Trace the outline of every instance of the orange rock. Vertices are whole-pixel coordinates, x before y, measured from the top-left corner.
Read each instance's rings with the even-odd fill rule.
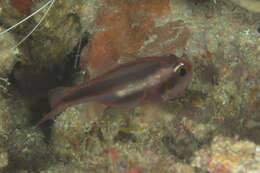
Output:
[[[171,53],[177,49],[178,48],[182,48],[186,47],[187,42],[189,37],[190,37],[190,33],[189,29],[185,26],[185,23],[181,20],[176,20],[178,21],[171,22],[164,25],[160,27],[154,28],[153,28],[152,32],[151,30],[152,34],[157,35],[156,39],[152,42],[147,45],[146,46],[143,50],[143,52],[148,52],[153,53],[160,52],[163,54],[167,54]]]
[[[104,5],[99,9],[98,14],[96,21],[98,27],[106,30],[95,33],[90,42],[88,54],[90,67],[98,71],[105,68],[105,66],[110,66],[113,64],[115,64],[119,57],[125,54],[136,54],[137,50],[141,47],[155,26],[154,24],[153,17],[163,17],[167,16],[170,12],[169,4],[169,0],[150,0],[128,1],[108,0],[104,0]]]
[[[139,173],[141,172],[137,169],[133,168],[128,168],[127,171],[127,173]]]
[[[10,6],[11,5],[16,8],[19,12],[26,14],[28,14],[30,12],[30,8],[33,2],[33,0],[13,0],[10,2]]]

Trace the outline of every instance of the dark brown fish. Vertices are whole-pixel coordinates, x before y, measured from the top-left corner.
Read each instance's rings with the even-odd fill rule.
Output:
[[[179,58],[174,55],[168,55],[170,56],[140,58],[134,61],[119,65],[115,68],[94,79],[73,87],[60,87],[51,91],[50,103],[51,105],[52,111],[45,115],[38,123],[38,125],[53,117],[67,108],[84,102],[97,102],[109,105],[137,105],[149,102],[153,102],[164,101],[175,97],[185,90],[185,89],[191,80],[192,72],[191,65],[186,60]]]

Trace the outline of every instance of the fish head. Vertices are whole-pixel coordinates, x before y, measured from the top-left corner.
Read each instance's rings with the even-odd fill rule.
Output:
[[[183,92],[187,87],[191,81],[192,75],[192,67],[190,63],[186,60],[181,58],[177,58],[175,55],[171,60],[168,67],[169,74],[168,72],[167,78],[162,84],[160,88],[160,90],[161,96],[164,101],[167,100],[175,98],[177,96]]]

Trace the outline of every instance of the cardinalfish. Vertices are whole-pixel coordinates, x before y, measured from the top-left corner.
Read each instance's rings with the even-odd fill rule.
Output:
[[[48,120],[53,118],[67,108],[71,106],[87,102],[98,102],[109,106],[112,105],[116,105],[135,106],[151,102],[162,102],[174,98],[184,91],[190,82],[192,74],[192,67],[187,61],[174,55],[170,55],[168,56],[139,58],[135,60],[122,64],[95,78],[85,82],[77,86],[69,87],[61,87],[51,90],[50,95],[50,105],[52,110],[48,113],[37,123],[38,125]]]

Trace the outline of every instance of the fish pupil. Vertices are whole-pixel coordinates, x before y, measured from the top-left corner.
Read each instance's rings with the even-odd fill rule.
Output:
[[[181,69],[180,67],[179,74],[179,75],[183,77],[184,76],[186,75],[186,70],[183,66]]]

